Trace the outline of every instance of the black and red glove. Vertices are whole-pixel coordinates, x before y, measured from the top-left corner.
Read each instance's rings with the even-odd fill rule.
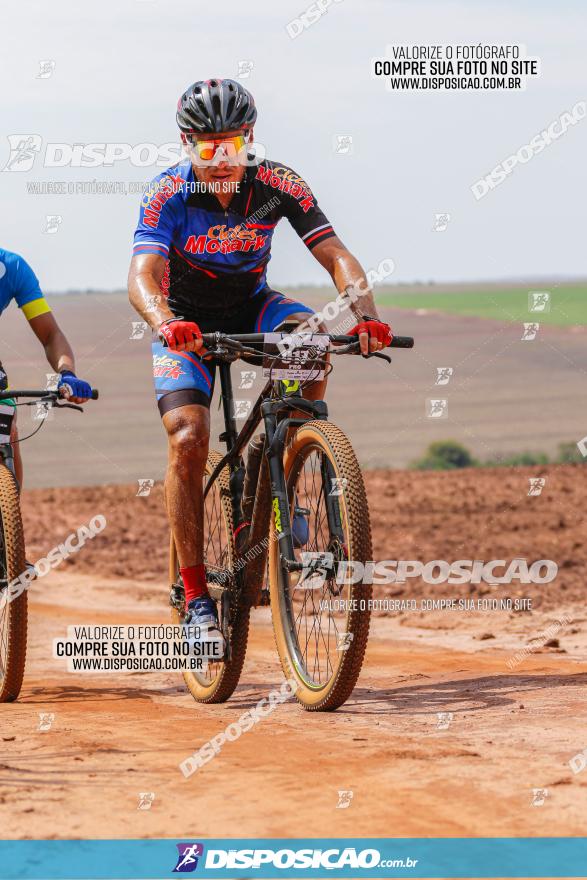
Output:
[[[390,345],[393,337],[391,329],[389,325],[369,316],[365,315],[362,321],[349,331],[349,335],[359,335],[365,333],[371,338],[375,339],[385,347]]]
[[[184,350],[188,344],[194,341],[202,339],[202,334],[200,328],[196,323],[177,318],[166,321],[161,324],[158,330],[159,339],[172,350]]]

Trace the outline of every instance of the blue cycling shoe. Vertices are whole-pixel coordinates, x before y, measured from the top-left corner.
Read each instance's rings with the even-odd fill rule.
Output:
[[[225,641],[219,625],[218,615],[215,601],[208,595],[203,595],[189,602],[183,625],[199,629],[199,639],[195,639],[193,634],[188,636],[188,641],[193,642],[211,643],[218,642],[220,646],[215,648],[209,657],[221,658],[224,654]]]

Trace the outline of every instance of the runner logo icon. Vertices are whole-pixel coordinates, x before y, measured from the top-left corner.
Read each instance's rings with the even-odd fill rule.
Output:
[[[175,873],[182,873],[193,872],[197,867],[199,858],[203,855],[204,848],[202,843],[177,843],[178,855],[177,863],[173,871]]]
[[[10,154],[6,163],[2,171],[30,171],[33,166],[37,154],[40,150],[42,145],[42,139],[40,135],[34,134],[12,134],[8,136],[10,148]]]

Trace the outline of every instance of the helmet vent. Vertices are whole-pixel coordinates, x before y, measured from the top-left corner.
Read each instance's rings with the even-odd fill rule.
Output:
[[[176,118],[180,130],[185,132],[194,131],[216,133],[254,126],[257,114],[253,97],[239,82],[228,79],[213,79],[208,81],[198,81],[185,91],[179,103]]]

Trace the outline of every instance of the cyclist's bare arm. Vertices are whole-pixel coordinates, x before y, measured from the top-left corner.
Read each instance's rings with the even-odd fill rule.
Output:
[[[129,300],[135,309],[153,330],[157,330],[162,323],[175,317],[169,308],[165,298],[161,292],[161,283],[165,270],[166,259],[158,254],[145,254],[134,256],[131,261],[128,280]],[[201,340],[197,339],[180,346],[178,350],[199,351],[202,346]]]
[[[159,327],[161,323],[174,317],[161,293],[161,283],[165,270],[166,261],[164,257],[156,254],[135,255],[131,261],[128,279],[129,300],[141,317],[155,330]]]
[[[348,250],[337,236],[333,236],[312,248],[312,254],[318,261],[330,274],[339,293],[349,296],[350,291],[355,298],[357,293],[361,294],[354,302],[352,296],[350,307],[353,313],[361,320],[364,314],[378,318],[375,302],[364,272],[359,262]]]
[[[44,348],[47,360],[54,371],[60,373],[64,370],[75,372],[75,363],[72,349],[65,335],[61,330],[54,316],[50,311],[29,319],[31,328]]]

